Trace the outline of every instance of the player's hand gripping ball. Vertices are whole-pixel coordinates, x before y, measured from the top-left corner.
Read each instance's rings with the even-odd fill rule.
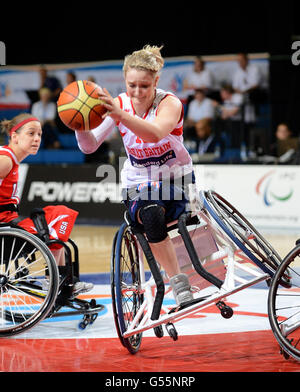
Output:
[[[102,115],[108,110],[103,106],[103,102],[98,98],[100,90],[100,87],[96,84],[92,82],[83,80],[79,80],[71,83],[62,91],[57,102],[58,114],[63,123],[72,130],[83,131],[91,130],[100,125],[103,120]]]

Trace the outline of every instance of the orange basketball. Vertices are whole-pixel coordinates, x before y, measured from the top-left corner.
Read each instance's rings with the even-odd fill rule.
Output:
[[[83,131],[91,130],[100,125],[103,120],[102,115],[108,110],[103,106],[103,102],[97,97],[100,89],[98,85],[92,82],[83,80],[79,80],[71,83],[62,91],[57,102],[58,114],[63,123],[72,130]]]

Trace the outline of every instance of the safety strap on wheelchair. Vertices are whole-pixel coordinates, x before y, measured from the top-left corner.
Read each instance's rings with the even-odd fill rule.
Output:
[[[30,216],[34,224],[38,234],[45,242],[49,241],[50,234],[49,231],[48,225],[45,218],[45,213],[43,209],[41,208],[34,208],[31,213]]]
[[[224,282],[217,277],[206,271],[199,260],[198,256],[194,247],[193,243],[186,226],[187,222],[190,218],[190,214],[184,213],[179,216],[178,222],[178,231],[181,235],[185,245],[187,251],[194,267],[198,274],[208,281],[213,284],[220,289]]]
[[[11,204],[8,204],[0,205],[0,212],[10,211],[13,212],[19,212],[19,208],[18,205],[10,203]]]
[[[18,216],[18,217],[14,219],[9,222],[11,225],[18,226],[18,223],[25,219],[25,217],[23,216]]]

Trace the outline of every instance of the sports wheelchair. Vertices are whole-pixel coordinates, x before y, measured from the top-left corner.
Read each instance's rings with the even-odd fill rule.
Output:
[[[300,361],[300,351],[297,347],[300,339],[300,313],[298,309],[300,300],[300,275],[294,265],[296,257],[300,255],[300,242],[283,260],[275,250],[239,211],[220,195],[213,191],[197,191],[193,184],[189,190],[191,212],[182,214],[177,221],[168,224],[168,233],[175,247],[181,271],[188,274],[194,296],[193,300],[180,306],[167,307],[164,302],[165,295],[171,291],[167,277],[155,260],[142,228],[132,224],[126,211],[124,222],[114,237],[111,258],[111,283],[112,305],[116,329],[121,343],[131,354],[135,354],[140,348],[143,332],[152,328],[156,337],[161,338],[164,334],[164,327],[171,338],[176,341],[179,335],[173,323],[215,304],[224,318],[231,318],[234,310],[225,302],[227,297],[265,280],[269,287],[268,304],[268,314],[272,330],[279,343],[282,354],[287,358],[291,356]],[[148,263],[150,272],[145,271],[144,261]]]
[[[88,301],[74,297],[72,293],[72,285],[79,277],[79,254],[77,246],[70,238],[67,244],[59,240],[49,238],[49,230],[42,209],[33,209],[31,217],[39,234],[34,235],[17,226],[14,222],[0,224],[0,337],[10,336],[21,333],[29,329],[46,318],[50,318],[75,315],[82,315],[83,317],[78,326],[81,330],[94,322],[99,314],[104,308],[102,304],[97,304],[95,299]],[[63,268],[57,267],[55,259],[48,246],[58,244],[64,247],[66,264]]]

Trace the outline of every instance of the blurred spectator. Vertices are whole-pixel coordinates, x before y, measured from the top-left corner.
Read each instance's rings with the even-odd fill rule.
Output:
[[[249,63],[248,55],[244,53],[237,54],[237,59],[239,66],[237,70],[233,76],[233,80],[232,84],[235,91],[237,93],[243,94],[244,98],[245,105],[244,114],[244,119],[245,123],[254,125],[256,119],[254,102],[251,101],[251,96],[255,90],[259,88],[261,79],[261,76],[258,67],[254,64]]]
[[[248,55],[244,53],[237,54],[237,59],[239,67],[233,76],[233,87],[235,91],[243,94],[247,93],[259,87],[261,78],[258,67],[254,64],[249,63]]]
[[[205,68],[205,63],[199,55],[194,62],[194,67],[192,72],[188,74],[186,78],[183,83],[184,90],[189,90],[190,94],[193,95],[195,90],[199,88],[203,90],[207,93],[213,88],[213,78],[212,74],[209,70]]]
[[[4,82],[1,82],[0,85],[0,99],[3,98],[9,97],[12,93],[12,91],[8,84]]]
[[[87,80],[91,82],[96,83],[96,79],[92,76],[88,76]]]
[[[52,101],[56,102],[62,89],[61,83],[60,82],[56,77],[48,75],[48,71],[46,67],[45,66],[41,66],[39,71],[40,75],[40,88],[45,87],[46,87],[50,90],[52,95],[51,98]]]
[[[270,155],[274,156],[279,158],[288,152],[293,153],[297,151],[299,151],[299,139],[298,137],[294,137],[292,132],[288,125],[285,123],[280,123],[277,127],[275,135],[276,139],[275,143],[273,143],[270,147],[270,152],[269,150]]]
[[[66,75],[66,85],[68,85],[73,82],[76,81],[76,74],[74,72],[70,71],[68,71]]]
[[[39,91],[40,100],[32,105],[31,111],[33,116],[37,117],[40,121],[42,126],[43,131],[42,138],[42,148],[60,148],[60,144],[58,135],[59,133],[55,123],[56,115],[56,104],[51,101],[52,94],[50,89],[43,87]]]
[[[212,124],[211,119],[205,118],[198,121],[195,126],[196,135],[193,141],[195,142],[195,148],[194,153],[191,154],[193,161],[196,162],[210,155],[212,160],[213,159],[217,158],[222,154],[224,150],[224,144],[222,140],[216,136],[216,135],[212,130]]]
[[[235,93],[231,85],[222,85],[220,92],[221,99],[222,103],[217,106],[216,111],[219,117],[218,126],[219,132],[227,135],[230,140],[230,147],[235,148],[239,148],[244,140],[242,115],[243,103],[243,95],[239,93]]]
[[[231,85],[222,85],[220,92],[222,103],[223,104],[219,105],[220,115],[223,120],[231,119],[232,120],[241,120],[242,118],[243,95],[239,93],[235,93]]]
[[[209,98],[206,97],[204,90],[200,89],[195,89],[195,96],[188,106],[186,118],[184,123],[185,133],[187,138],[194,135],[195,131],[195,125],[200,119],[206,118],[213,119],[215,114],[215,107],[213,101]]]

